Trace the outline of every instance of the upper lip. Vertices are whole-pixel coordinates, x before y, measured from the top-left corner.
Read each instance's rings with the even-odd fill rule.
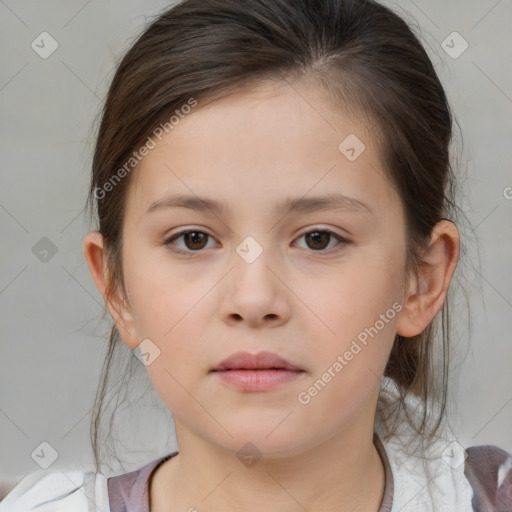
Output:
[[[241,369],[269,369],[273,368],[278,369],[297,370],[301,370],[301,369],[274,353],[270,352],[261,352],[254,354],[247,352],[235,352],[211,370],[215,371]]]

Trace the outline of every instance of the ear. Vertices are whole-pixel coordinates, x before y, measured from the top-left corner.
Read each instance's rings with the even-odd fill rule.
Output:
[[[102,296],[109,311],[124,342],[131,348],[136,348],[139,344],[132,312],[127,299],[121,289],[116,289],[111,297],[107,296],[108,271],[107,266],[107,259],[103,237],[98,231],[92,231],[87,234],[84,239],[83,246],[84,255],[91,275]]]
[[[417,275],[411,277],[403,309],[397,324],[397,334],[406,337],[412,337],[421,333],[432,321],[444,303],[452,277],[458,263],[460,247],[460,239],[458,230],[454,223],[447,220],[441,220],[433,228],[430,242],[422,257],[422,261]]]

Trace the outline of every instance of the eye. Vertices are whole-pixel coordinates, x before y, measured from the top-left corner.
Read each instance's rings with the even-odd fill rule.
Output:
[[[176,233],[163,242],[173,252],[185,254],[195,252],[199,252],[207,247],[208,240],[213,238],[212,236],[199,230],[189,229]],[[332,244],[333,239],[339,240],[337,245],[347,245],[349,241],[329,230],[316,229],[303,234],[299,239],[303,238],[306,240],[307,248],[311,249],[316,252],[325,252],[323,253],[337,252],[331,250],[333,246],[328,250],[324,250]],[[184,246],[179,247],[174,241],[182,239]]]
[[[184,248],[178,248],[168,247],[173,251],[179,253],[184,253],[197,252],[205,248],[208,240],[212,237],[206,233],[198,230],[185,230],[173,235],[163,243],[167,246],[175,245],[174,241],[182,238],[185,246]]]
[[[346,239],[340,236],[329,230],[316,229],[303,234],[300,238],[304,238],[308,247],[314,251],[319,252],[319,251],[327,253],[336,252],[338,249],[334,251],[331,250],[332,248],[326,251],[326,249],[332,241],[333,238],[338,240],[339,243],[335,245],[345,245],[349,243]]]

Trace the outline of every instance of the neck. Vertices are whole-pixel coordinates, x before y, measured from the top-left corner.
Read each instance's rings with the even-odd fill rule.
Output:
[[[236,453],[230,452],[197,437],[190,431],[176,424],[180,453],[162,465],[154,474],[150,488],[151,512],[168,510],[235,511],[258,512],[262,509],[269,512],[295,512],[301,508],[310,512],[325,512],[335,510],[341,512],[377,512],[384,493],[385,477],[382,461],[373,442],[373,430],[344,432],[298,455],[280,458],[262,458],[248,467],[240,461]]]

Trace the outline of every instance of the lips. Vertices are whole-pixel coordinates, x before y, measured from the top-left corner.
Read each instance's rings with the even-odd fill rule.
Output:
[[[268,352],[261,352],[254,354],[247,352],[238,352],[233,354],[216,366],[212,371],[243,370],[269,370],[273,369],[278,370],[283,370],[302,371],[302,369],[292,364],[274,353]]]

